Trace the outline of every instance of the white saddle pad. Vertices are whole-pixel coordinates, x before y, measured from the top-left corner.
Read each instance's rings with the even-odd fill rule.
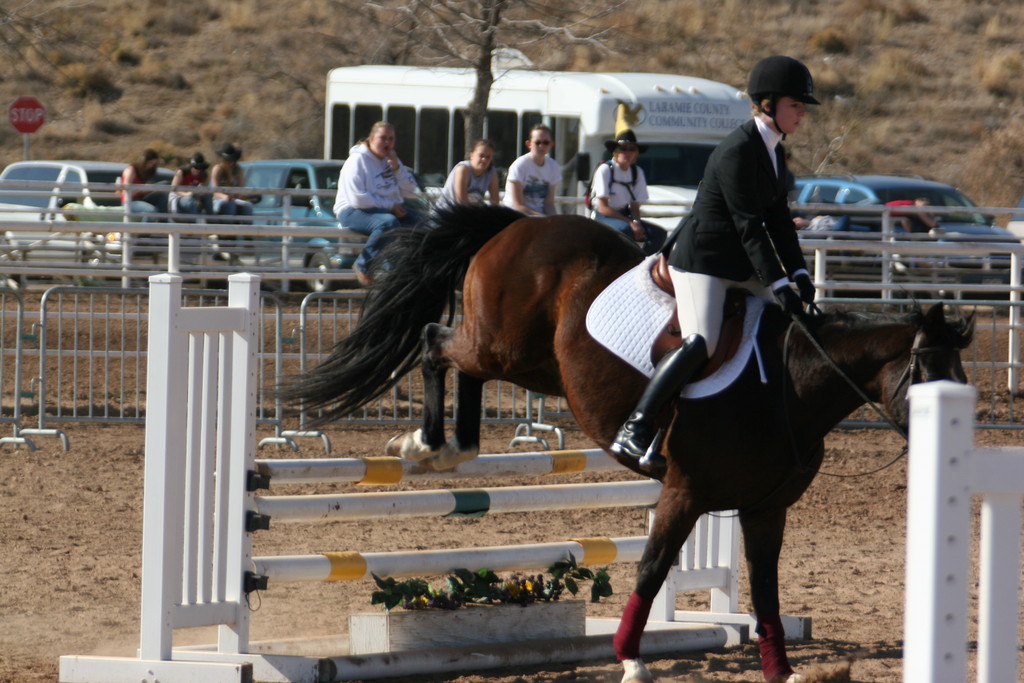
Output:
[[[651,360],[651,349],[656,338],[671,318],[676,301],[653,282],[650,273],[654,261],[659,257],[655,253],[618,278],[597,297],[589,309],[586,320],[587,330],[596,341],[648,378],[653,377],[654,365]],[[751,296],[747,301],[742,340],[736,353],[714,373],[708,377],[686,386],[682,394],[686,398],[699,398],[715,394],[725,389],[735,380],[746,366],[752,352],[757,355],[762,383],[766,381],[761,355],[755,341],[765,301]]]

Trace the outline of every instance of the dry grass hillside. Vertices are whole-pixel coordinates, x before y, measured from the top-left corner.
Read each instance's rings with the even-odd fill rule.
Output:
[[[983,205],[1014,205],[1024,189],[1024,123],[1018,111],[1024,90],[1024,57],[1018,32],[1024,24],[1024,5],[1013,0],[631,0],[624,11],[602,21],[616,27],[612,53],[548,42],[522,48],[541,68],[664,71],[699,75],[743,87],[746,71],[759,57],[781,51],[809,63],[824,105],[791,144],[797,171],[911,173],[957,184]],[[96,0],[37,0],[0,10],[0,104],[31,93],[47,105],[48,122],[30,143],[35,158],[88,158],[128,161],[147,145],[158,149],[171,165],[198,149],[210,155],[225,140],[243,145],[247,158],[322,155],[324,80],[329,67],[366,63],[421,63],[427,58],[401,33],[387,27],[388,15],[367,16],[363,5],[347,0]],[[0,126],[0,164],[21,158],[21,137],[7,124]]]

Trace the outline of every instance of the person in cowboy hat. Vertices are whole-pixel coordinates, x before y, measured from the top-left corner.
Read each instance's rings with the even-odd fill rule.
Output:
[[[593,218],[614,228],[642,245],[644,253],[648,255],[655,253],[661,249],[667,237],[665,230],[641,219],[640,206],[649,199],[644,172],[637,164],[639,154],[646,151],[647,145],[638,145],[635,133],[628,128],[621,131],[612,139],[605,141],[605,146],[612,158],[597,168],[592,181]]]
[[[674,288],[683,345],[663,356],[636,407],[617,434],[609,450],[643,461],[659,461],[660,455],[647,453],[656,435],[656,418],[668,401],[680,391],[714,353],[718,340],[727,288],[743,288],[764,299],[775,299],[789,315],[803,315],[803,305],[813,302],[815,293],[798,240],[787,202],[786,163],[781,140],[798,129],[809,104],[820,104],[814,96],[811,74],[804,64],[790,57],[778,55],[760,60],[751,71],[747,92],[751,99],[753,118],[732,132],[717,146],[710,157],[692,209],[664,247]],[[799,295],[789,286],[795,283]]]
[[[244,170],[237,164],[242,155],[242,149],[231,143],[224,143],[216,153],[222,160],[215,164],[211,172],[210,184],[215,187],[224,188],[239,188],[245,186]],[[241,194],[227,190],[220,190],[213,193],[213,212],[219,216],[253,216],[253,205]]]
[[[195,192],[196,188],[207,187],[209,183],[209,176],[208,172],[209,164],[201,152],[195,152],[186,165],[179,167],[171,183],[173,189],[170,198],[170,209],[171,213],[194,215],[201,213],[213,215],[212,195],[207,192]]]

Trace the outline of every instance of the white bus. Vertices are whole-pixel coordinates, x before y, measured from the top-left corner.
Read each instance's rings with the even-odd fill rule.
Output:
[[[523,143],[532,125],[542,122],[553,128],[555,144],[552,154],[565,171],[560,196],[581,197],[596,163],[609,157],[603,143],[620,128],[632,127],[642,145],[649,146],[638,162],[645,172],[652,204],[644,209],[645,216],[671,230],[692,200],[711,150],[723,137],[750,117],[750,103],[744,94],[729,85],[703,79],[667,74],[637,73],[588,73],[509,69],[496,74],[483,133],[496,144],[495,165],[503,170],[525,150]],[[441,186],[453,165],[464,158],[464,115],[475,85],[475,73],[468,69],[370,65],[332,69],[327,78],[324,158],[345,159],[352,145],[366,136],[374,121],[387,120],[396,127],[398,156],[415,170],[425,186]]]

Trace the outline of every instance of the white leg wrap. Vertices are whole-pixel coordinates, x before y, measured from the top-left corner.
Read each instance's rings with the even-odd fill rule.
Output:
[[[395,436],[387,443],[385,450],[387,455],[414,462],[419,462],[438,453],[430,449],[422,440],[422,428]]]
[[[621,683],[653,683],[653,677],[640,658],[623,660],[622,662],[624,669],[624,674]]]
[[[421,461],[425,465],[436,471],[441,471],[450,470],[460,463],[476,458],[479,454],[479,446],[473,449],[461,450],[456,440],[452,438],[434,455]]]

